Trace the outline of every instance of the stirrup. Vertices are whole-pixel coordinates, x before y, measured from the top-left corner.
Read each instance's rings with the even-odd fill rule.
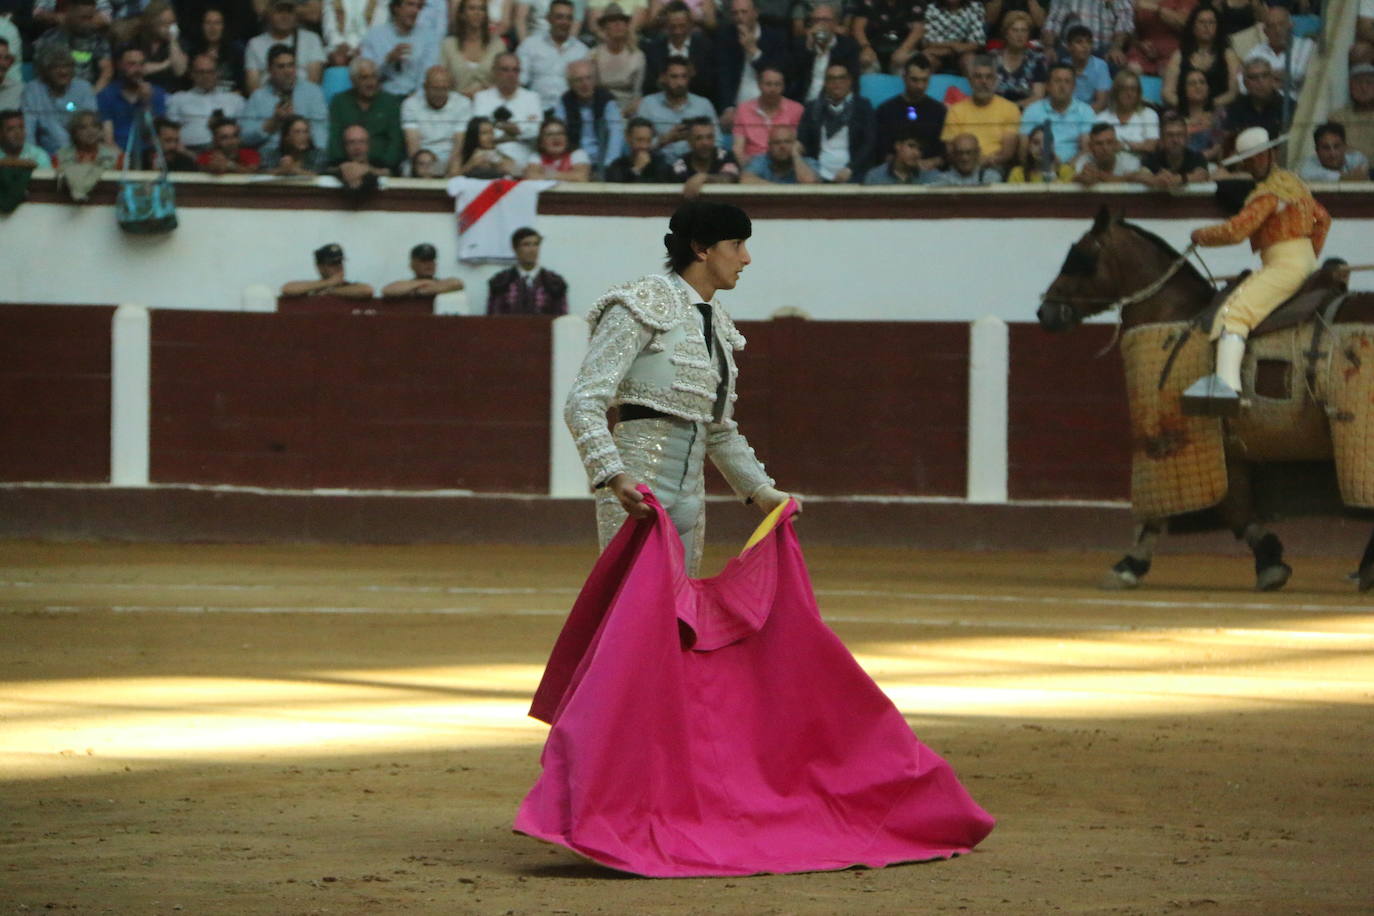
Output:
[[[1180,401],[1183,413],[1189,416],[1237,417],[1247,402],[1231,386],[1218,375],[1213,374],[1199,379],[1182,394]]]

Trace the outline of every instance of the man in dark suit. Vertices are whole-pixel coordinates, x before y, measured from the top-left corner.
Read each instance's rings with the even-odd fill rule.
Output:
[[[517,314],[557,316],[567,314],[567,283],[559,274],[541,267],[538,262],[542,238],[533,228],[523,227],[513,233],[512,244],[517,260],[517,264],[492,276],[488,282],[489,294],[487,308],[487,315],[504,315]]]
[[[806,105],[797,134],[806,155],[816,159],[819,166],[817,171],[823,181],[834,183],[862,182],[865,172],[873,164],[876,148],[876,125],[874,111],[870,103],[853,91],[854,73],[840,63],[830,63],[824,74],[825,89],[820,96]]]
[[[824,74],[831,64],[842,64],[854,75],[860,72],[858,44],[852,37],[837,31],[840,25],[837,7],[827,3],[820,3],[814,6],[808,19],[806,35],[792,39],[788,63],[787,97],[804,104],[820,96],[824,87]]]
[[[659,79],[670,58],[683,57],[692,63],[694,71],[688,87],[690,93],[711,100],[716,98],[718,64],[715,46],[709,37],[699,30],[695,32],[690,9],[682,0],[674,0],[664,7],[665,26],[663,34],[651,42],[645,50],[644,95],[652,94],[661,89]]]
[[[758,71],[765,66],[783,67],[787,56],[788,42],[786,33],[778,27],[761,25],[755,0],[731,0],[729,21],[722,24],[717,31],[716,44],[719,72],[716,106],[721,113],[722,125],[729,130],[735,105],[759,96],[757,83]]]

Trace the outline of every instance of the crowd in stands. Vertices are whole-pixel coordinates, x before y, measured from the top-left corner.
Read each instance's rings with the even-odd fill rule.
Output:
[[[1363,0],[1351,57],[1349,101],[1321,125],[1292,125],[1292,112],[1314,55],[1319,0],[618,0],[6,0],[0,18],[0,164],[92,163],[118,168],[132,137],[143,167],[156,163],[149,122],[172,170],[293,176],[336,175],[348,187],[369,187],[386,175],[536,178],[677,184],[689,195],[714,182],[974,185],[1001,183],[1131,182],[1163,189],[1216,176],[1235,136],[1248,126],[1313,131],[1316,153],[1296,168],[1313,181],[1366,181],[1374,151],[1374,0]],[[20,77],[22,58],[32,62],[32,80]]]

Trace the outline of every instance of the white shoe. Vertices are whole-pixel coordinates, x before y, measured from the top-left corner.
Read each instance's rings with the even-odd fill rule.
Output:
[[[1240,375],[1240,369],[1246,346],[1245,337],[1226,331],[1216,343],[1216,372],[1197,381],[1184,392],[1181,398],[1181,405],[1184,415],[1232,417],[1237,416],[1244,405]]]

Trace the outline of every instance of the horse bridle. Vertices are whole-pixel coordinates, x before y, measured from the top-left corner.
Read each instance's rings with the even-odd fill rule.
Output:
[[[1196,243],[1190,243],[1158,278],[1140,290],[1114,299],[1103,297],[1053,297],[1052,301],[1074,306],[1083,305],[1104,305],[1101,311],[1118,311],[1149,298],[1161,290],[1194,254],[1197,247]],[[1050,293],[1046,292],[1040,295],[1040,302],[1051,301]],[[1206,270],[1206,264],[1199,259]]]

